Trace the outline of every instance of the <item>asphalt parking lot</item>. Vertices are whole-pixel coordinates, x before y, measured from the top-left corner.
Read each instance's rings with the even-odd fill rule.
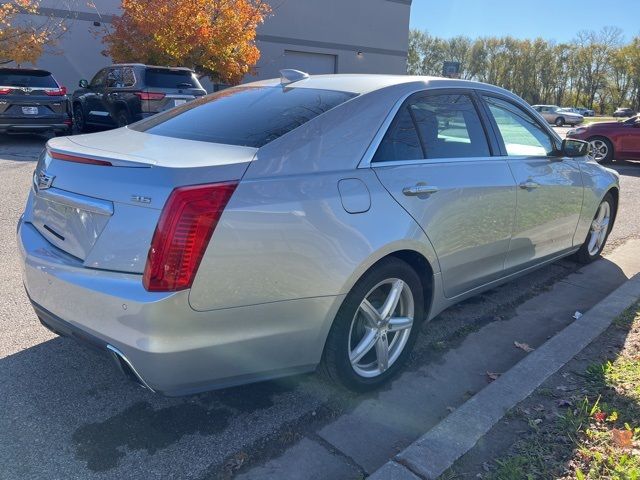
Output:
[[[518,308],[542,293],[563,288],[562,280],[575,273],[578,265],[562,260],[446,311],[424,327],[408,372],[384,391],[367,396],[352,396],[324,383],[313,374],[181,398],[163,398],[141,389],[122,378],[109,359],[79,346],[74,342],[51,334],[39,324],[22,288],[15,236],[16,223],[24,205],[36,159],[43,146],[43,138],[35,136],[0,137],[0,320],[0,478],[131,478],[228,478],[237,473],[253,478],[269,476],[262,466],[302,439],[315,445],[301,450],[314,455],[316,445],[343,467],[320,478],[358,478],[374,470],[378,461],[354,450],[352,455],[337,454],[349,449],[340,438],[340,420],[381,399],[402,395],[404,400],[431,415],[436,420],[487,382],[482,374],[446,376],[443,380],[453,394],[446,400],[434,397],[427,408],[419,390],[410,387],[419,379],[438,377],[446,363],[446,354],[456,350],[467,336],[481,328],[493,327],[492,336],[513,335],[505,322],[518,314]],[[622,193],[617,223],[598,268],[615,271],[618,248],[640,237],[640,163],[620,162],[613,167],[621,173]],[[538,341],[556,332],[562,325],[549,322],[537,328]],[[394,450],[405,447],[412,438],[387,432]],[[518,359],[519,352],[509,352],[509,361]],[[502,368],[509,362],[500,360],[495,368]],[[568,311],[576,305],[558,305]],[[499,348],[491,354],[502,359]]]

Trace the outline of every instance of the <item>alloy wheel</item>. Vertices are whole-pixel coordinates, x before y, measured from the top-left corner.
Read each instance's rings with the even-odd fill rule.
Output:
[[[409,286],[402,280],[395,278],[390,278],[379,283],[369,291],[360,304],[351,322],[348,341],[349,360],[354,371],[361,377],[370,378],[376,377],[382,374],[392,366],[402,353],[410,336],[414,321],[414,301],[413,294]]]
[[[607,158],[609,152],[609,148],[606,142],[599,139],[597,139],[590,142],[590,150],[589,157],[599,163],[600,163]]]
[[[600,205],[596,216],[591,225],[588,247],[587,247],[589,255],[594,256],[598,254],[602,247],[607,237],[611,213],[611,209],[609,203],[604,200]]]

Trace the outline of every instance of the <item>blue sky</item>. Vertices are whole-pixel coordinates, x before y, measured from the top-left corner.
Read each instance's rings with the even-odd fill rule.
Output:
[[[561,42],[571,40],[579,30],[598,30],[604,26],[615,26],[621,28],[628,39],[640,34],[640,0],[447,0],[413,0],[411,12],[411,27],[426,30],[433,35],[447,38],[462,34],[473,38],[479,36],[498,36],[509,35],[520,38],[531,38],[540,37]]]

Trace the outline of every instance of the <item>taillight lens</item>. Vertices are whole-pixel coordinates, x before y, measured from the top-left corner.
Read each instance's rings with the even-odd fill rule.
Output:
[[[224,210],[237,185],[237,181],[184,187],[174,189],[163,209],[152,240],[143,277],[143,285],[149,291],[176,291],[190,288],[192,284],[209,241]]]
[[[166,95],[165,93],[149,92],[135,92],[135,96],[136,95],[142,100],[159,100],[163,99]]]
[[[112,166],[112,163],[108,161],[100,160],[84,157],[63,153],[52,150],[47,150],[50,157],[58,160],[87,164],[103,166]]]
[[[57,89],[49,90],[45,91],[45,93],[49,96],[63,96],[67,94],[67,88],[63,86]]]
[[[11,93],[12,91],[12,89],[10,88],[0,88],[0,95],[7,95]]]

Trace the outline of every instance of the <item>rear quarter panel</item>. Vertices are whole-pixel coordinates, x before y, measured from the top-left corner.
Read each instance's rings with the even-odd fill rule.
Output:
[[[242,181],[224,212],[200,266],[189,297],[192,308],[201,311],[313,297],[334,296],[347,293],[360,276],[379,259],[392,252],[405,249],[419,251],[437,271],[437,260],[428,240],[418,225],[392,198],[369,169],[246,180]],[[370,193],[371,205],[368,211],[351,215],[343,207],[338,190],[338,181],[346,178],[356,178],[365,183]]]

